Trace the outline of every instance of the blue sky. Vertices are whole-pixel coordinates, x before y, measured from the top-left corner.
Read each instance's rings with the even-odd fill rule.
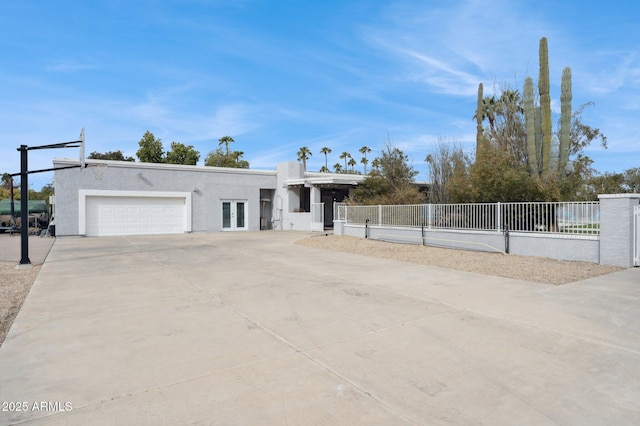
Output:
[[[475,136],[474,114],[478,82],[483,82],[486,95],[504,83],[521,90],[525,76],[538,77],[538,41],[545,35],[549,43],[552,108],[559,114],[561,71],[566,66],[572,67],[574,108],[588,101],[596,102],[582,114],[584,122],[600,129],[608,137],[609,149],[592,146],[587,152],[600,172],[640,167],[640,25],[635,1],[579,2],[494,0],[490,1],[294,1],[116,0],[81,2],[73,1],[23,0],[0,3],[0,172],[19,172],[19,144],[34,146],[77,139],[82,127],[86,128],[87,152],[119,150],[134,157],[143,133],[149,129],[168,148],[172,140],[196,147],[203,157],[217,147],[220,136],[231,135],[236,141],[232,149],[243,151],[252,168],[273,169],[278,162],[295,160],[298,147],[308,146],[313,153],[307,170],[317,170],[325,163],[319,149],[330,146],[329,166],[341,161],[338,157],[345,150],[360,160],[359,148],[366,144],[374,150],[369,157],[379,154],[388,137],[411,157],[421,180],[428,179],[424,159],[439,138],[473,150]],[[49,168],[53,157],[77,158],[77,149],[30,151],[30,168]],[[52,173],[30,176],[34,190],[52,181]]]

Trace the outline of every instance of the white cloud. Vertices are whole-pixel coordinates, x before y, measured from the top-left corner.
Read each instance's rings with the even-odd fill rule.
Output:
[[[425,82],[434,92],[460,96],[470,96],[477,90],[478,82],[496,79],[500,81],[517,73],[537,72],[537,49],[540,36],[555,37],[553,29],[539,19],[535,13],[530,13],[522,4],[505,1],[486,2],[471,0],[442,3],[436,7],[430,2],[421,6],[411,2],[397,2],[386,10],[385,21],[363,29],[363,38],[377,49],[389,52],[404,62],[404,75],[411,79]]]
[[[469,96],[476,92],[480,78],[462,70],[456,69],[444,62],[420,53],[407,50],[403,53],[418,60],[424,66],[422,75],[417,78],[439,89],[444,93],[454,95]]]
[[[590,69],[599,70],[596,72],[591,72],[583,77],[586,82],[586,86],[592,92],[599,95],[604,95],[613,93],[621,88],[629,85],[638,87],[638,83],[640,83],[640,65],[637,60],[638,52],[601,52],[593,56],[595,57],[591,60],[596,64],[592,63]]]
[[[225,135],[230,135],[234,137],[248,132],[260,126],[259,119],[259,113],[255,113],[252,108],[244,104],[238,103],[220,106],[218,107],[211,118],[211,124],[207,126],[214,137],[221,137]]]
[[[82,71],[90,70],[94,70],[98,68],[95,64],[78,62],[73,60],[64,60],[62,61],[56,61],[52,63],[45,65],[45,70],[49,72],[59,72],[66,73]]]

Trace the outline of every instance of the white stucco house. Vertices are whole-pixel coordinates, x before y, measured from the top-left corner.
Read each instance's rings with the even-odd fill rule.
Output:
[[[274,171],[100,160],[87,160],[87,167],[56,170],[54,178],[56,236],[100,236],[255,230],[322,230],[333,225],[333,203],[342,201],[349,192],[365,179],[363,175],[305,172],[299,162],[280,163]],[[54,159],[54,169],[78,165],[80,161],[70,159]]]

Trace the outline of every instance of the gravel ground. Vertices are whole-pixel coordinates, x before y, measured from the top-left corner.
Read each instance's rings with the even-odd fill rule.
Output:
[[[296,241],[296,244],[307,246],[382,258],[421,264],[536,282],[557,285],[583,280],[592,277],[618,271],[624,268],[585,262],[563,261],[546,258],[523,256],[518,255],[458,250],[425,246],[391,243],[347,236],[321,235]]]
[[[31,268],[23,269],[16,269],[17,262],[0,262],[0,346],[5,338],[13,321],[18,313],[40,270],[41,266],[35,266]]]

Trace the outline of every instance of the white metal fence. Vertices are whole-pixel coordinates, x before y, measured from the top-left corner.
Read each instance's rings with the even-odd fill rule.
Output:
[[[423,227],[430,229],[475,230],[502,232],[506,230],[517,232],[540,233],[555,233],[567,235],[599,235],[599,202],[524,202],[520,203],[435,204],[405,205],[352,206],[336,203],[334,219],[343,220],[348,224],[366,224],[373,226]]]
[[[338,203],[334,202],[334,214],[333,216],[335,221],[345,221],[346,219],[346,204],[344,203]]]
[[[633,266],[640,266],[640,206],[634,206],[634,213],[633,218],[634,222],[633,239]]]
[[[312,230],[324,230],[324,203],[311,203],[311,226]]]

